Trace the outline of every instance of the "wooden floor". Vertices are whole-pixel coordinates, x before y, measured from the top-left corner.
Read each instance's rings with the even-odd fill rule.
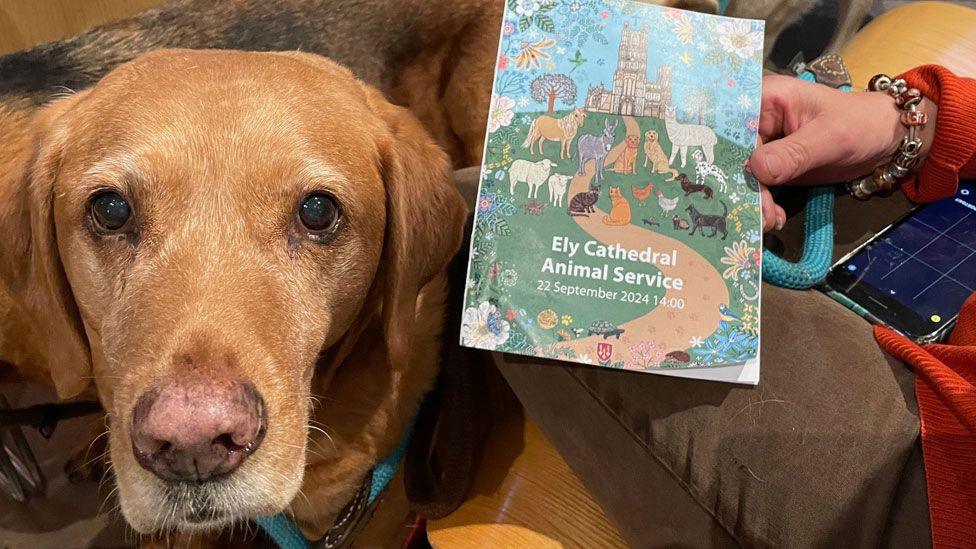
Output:
[[[433,547],[456,549],[491,547],[543,548],[550,547],[610,548],[626,546],[620,535],[535,423],[524,418],[519,410],[514,412],[493,427],[482,464],[468,500],[460,509],[445,519],[428,523],[429,538]]]

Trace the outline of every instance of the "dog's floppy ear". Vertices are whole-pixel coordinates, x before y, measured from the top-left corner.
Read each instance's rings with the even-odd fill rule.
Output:
[[[453,181],[450,163],[444,151],[435,143],[416,118],[406,109],[392,105],[377,91],[364,85],[368,103],[375,114],[384,121],[389,129],[389,136],[380,143],[382,173],[386,190],[386,237],[380,269],[383,274],[383,321],[389,359],[395,366],[409,359],[410,331],[413,327],[418,293],[436,274],[444,270],[458,249],[462,240],[467,208]]]
[[[37,112],[30,122],[31,127],[21,146],[13,145],[23,157],[16,160],[14,171],[0,176],[9,180],[0,183],[0,283],[14,304],[13,313],[20,316],[30,328],[32,343],[44,364],[28,365],[49,372],[59,397],[64,399],[76,396],[87,387],[91,379],[91,360],[89,346],[59,254],[54,216],[54,184],[58,176],[64,146],[67,141],[64,129],[58,126],[58,118],[82,97],[78,94],[55,102]]]

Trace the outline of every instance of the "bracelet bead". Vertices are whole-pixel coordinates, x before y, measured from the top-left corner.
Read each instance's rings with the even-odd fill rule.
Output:
[[[896,105],[903,108],[907,108],[911,106],[916,105],[921,101],[922,96],[920,90],[913,88],[908,88],[902,93],[894,97]]]
[[[901,111],[899,118],[900,123],[908,129],[908,135],[902,139],[894,156],[888,164],[877,168],[872,174],[860,177],[850,182],[847,187],[854,198],[865,200],[878,193],[890,193],[897,183],[908,175],[919,163],[919,157],[922,147],[922,142],[918,135],[918,129],[924,126],[928,120],[926,114],[917,109],[923,98],[920,90],[909,87],[905,79],[895,79],[883,74],[877,74],[869,82],[868,89],[877,92],[884,92],[893,98],[897,108]]]
[[[868,89],[872,91],[886,91],[891,84],[892,80],[889,76],[882,74],[878,74],[871,78],[868,85]]]
[[[913,110],[901,112],[900,120],[903,125],[911,127],[917,127],[924,126],[927,122],[927,115],[920,111]]]

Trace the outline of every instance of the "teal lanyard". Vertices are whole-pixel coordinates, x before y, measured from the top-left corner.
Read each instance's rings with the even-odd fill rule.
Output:
[[[820,284],[825,278],[832,262],[834,230],[833,226],[834,190],[832,186],[810,188],[806,205],[804,225],[804,244],[801,259],[795,263],[788,262],[767,249],[763,250],[762,274],[764,280],[775,285],[792,289],[808,289]],[[803,70],[797,77],[809,82],[816,82],[814,74],[808,70]],[[841,86],[841,90],[851,92],[851,86]]]
[[[277,545],[281,549],[310,549],[311,545],[294,522],[283,512],[269,517],[259,517],[254,520]],[[372,479],[367,504],[371,506],[386,487],[395,474],[402,460],[410,441],[415,421],[415,417],[408,426],[403,436],[398,443],[393,452],[376,465],[372,472]]]

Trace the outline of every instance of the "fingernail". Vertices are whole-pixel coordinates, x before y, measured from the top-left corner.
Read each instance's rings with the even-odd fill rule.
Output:
[[[785,218],[777,218],[775,228],[777,230],[781,230],[784,226],[786,221]]]
[[[770,182],[779,182],[782,171],[782,162],[776,154],[767,154],[765,157],[765,162],[767,171],[770,177]]]

